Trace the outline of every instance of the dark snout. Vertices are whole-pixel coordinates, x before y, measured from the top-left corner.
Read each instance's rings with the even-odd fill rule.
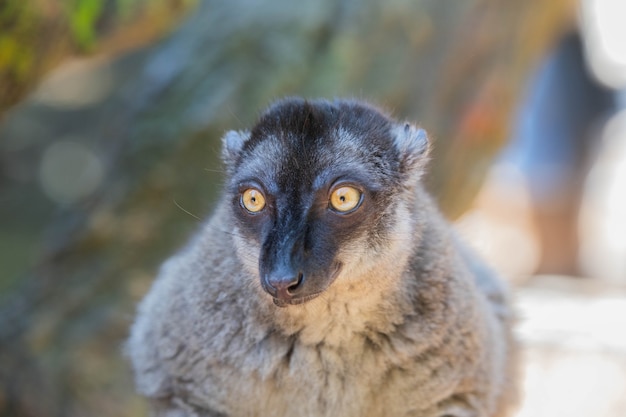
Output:
[[[259,269],[262,287],[273,299],[276,305],[282,307],[304,303],[315,298],[325,291],[337,276],[340,266],[334,259],[335,247],[329,246],[328,241],[308,235],[315,232],[315,227],[303,227],[304,221],[294,216],[293,221],[280,224],[269,233],[262,246],[259,261]]]
[[[291,304],[301,296],[303,291],[305,278],[303,272],[285,266],[274,269],[274,271],[270,271],[262,275],[261,280],[264,290],[280,303]]]
[[[294,255],[294,251],[280,251],[272,256],[262,256],[260,261],[261,283],[264,290],[273,298],[274,304],[280,307],[301,304],[318,296],[329,284],[332,280],[327,274],[325,270],[320,270],[316,262],[301,261],[301,256]]]
[[[289,305],[295,305],[304,303],[317,297],[327,289],[337,276],[341,268],[341,263],[333,263],[331,268],[318,271],[318,274],[312,273],[307,274],[306,270],[300,271],[296,269],[283,267],[261,274],[261,283],[264,290],[273,298],[274,304],[280,307],[285,307]]]

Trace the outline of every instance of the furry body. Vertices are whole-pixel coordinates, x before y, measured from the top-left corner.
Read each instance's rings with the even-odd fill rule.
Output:
[[[152,400],[156,416],[327,416],[504,417],[513,396],[514,353],[510,335],[510,314],[499,281],[459,244],[420,184],[428,147],[424,131],[392,120],[375,109],[357,102],[305,101],[294,99],[276,103],[249,133],[229,133],[224,140],[224,157],[229,174],[225,194],[213,215],[187,247],[164,264],[154,286],[141,304],[128,346],[139,391]],[[325,203],[338,180],[362,189],[362,203],[353,213],[335,213]],[[245,212],[240,205],[240,190],[250,183],[262,190],[269,200],[261,214]],[[299,271],[303,279],[288,295],[272,293],[264,283],[285,272]]]

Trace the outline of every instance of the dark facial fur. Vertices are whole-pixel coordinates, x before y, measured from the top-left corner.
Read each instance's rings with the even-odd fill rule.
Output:
[[[351,252],[368,253],[374,258],[394,230],[396,202],[404,189],[410,187],[421,172],[427,149],[427,139],[423,131],[404,124],[398,125],[379,111],[361,103],[345,101],[328,102],[288,99],[277,103],[268,110],[249,133],[230,132],[224,139],[224,157],[229,175],[227,192],[230,196],[232,215],[236,218],[239,252],[243,262],[259,279],[264,290],[271,295],[278,306],[303,303],[323,293],[337,277],[351,272],[342,254]],[[356,188],[361,194],[360,204],[353,210],[346,213],[337,212],[329,203],[330,194],[340,185]],[[265,198],[265,208],[253,214],[242,205],[242,193],[251,188],[259,190]]]

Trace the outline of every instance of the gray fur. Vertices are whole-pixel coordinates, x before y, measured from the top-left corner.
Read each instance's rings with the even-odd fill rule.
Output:
[[[249,132],[243,131],[228,131],[224,136],[222,140],[222,159],[227,166],[231,166],[241,151],[245,143],[249,138]]]
[[[382,173],[367,177],[391,194],[383,200],[372,199],[363,210],[372,210],[377,223],[354,228],[332,256],[341,266],[339,274],[320,296],[298,305],[278,307],[260,285],[259,267],[263,238],[245,231],[237,219],[236,196],[229,187],[214,213],[188,245],[164,264],[154,285],[140,306],[127,348],[134,370],[139,392],[151,400],[155,416],[323,416],[506,417],[514,400],[515,349],[511,336],[511,316],[502,284],[456,239],[419,182],[427,152],[427,138],[422,130],[394,122],[373,108],[357,102],[308,102],[289,100],[278,104],[252,131],[252,136],[230,133],[223,142],[230,183],[253,174],[273,193],[287,192],[280,185],[284,175],[297,176],[301,199],[299,210],[313,210],[307,202],[307,192],[322,188],[334,166],[345,164],[350,170],[371,169],[362,159],[363,133],[354,132],[356,114],[376,112],[388,137],[379,139],[393,148],[398,161],[375,160]],[[332,141],[317,150],[313,162],[295,161],[291,172],[282,172],[290,153],[286,144],[302,141],[299,122],[286,132],[272,127],[268,117],[283,117],[294,108],[299,111],[305,106],[312,107],[304,120],[326,114],[339,119],[323,133]]]

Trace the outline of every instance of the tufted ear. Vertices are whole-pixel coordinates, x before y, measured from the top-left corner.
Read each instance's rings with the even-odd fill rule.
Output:
[[[401,169],[405,172],[409,172],[417,170],[421,172],[425,164],[428,160],[428,156],[430,148],[428,136],[424,130],[407,123],[397,125],[392,131],[394,139],[394,143],[400,154],[401,164]]]
[[[222,154],[221,152],[222,159],[227,166],[231,165],[235,162],[245,143],[250,137],[250,133],[247,131],[229,131],[222,137]]]

